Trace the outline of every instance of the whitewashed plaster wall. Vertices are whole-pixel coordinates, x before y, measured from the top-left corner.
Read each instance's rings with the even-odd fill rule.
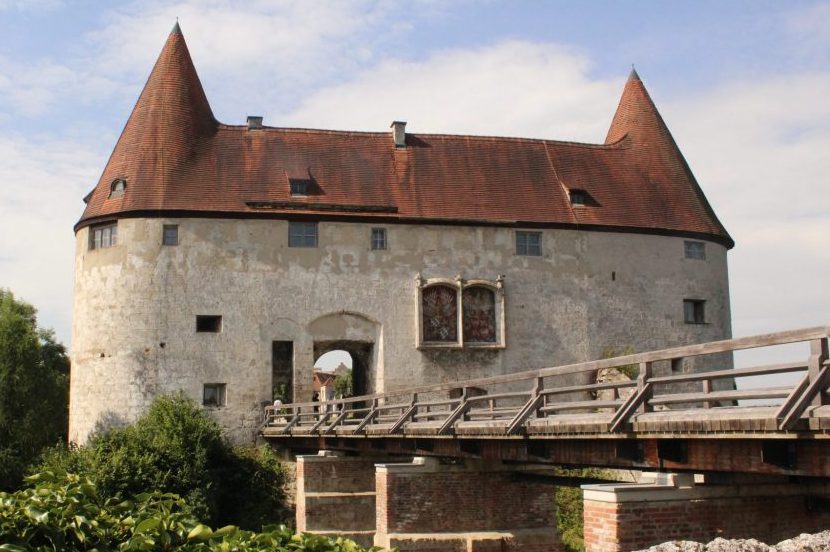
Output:
[[[374,391],[499,374],[598,358],[607,346],[632,346],[637,352],[731,337],[726,248],[707,241],[705,260],[686,259],[682,237],[554,229],[542,230],[542,257],[516,256],[514,229],[497,227],[319,222],[318,248],[288,248],[288,221],[174,218],[126,218],[118,221],[118,246],[88,251],[88,227],[77,231],[69,439],[83,443],[94,429],[132,421],[159,395],[180,390],[201,403],[203,383],[222,382],[227,384],[227,406],[209,409],[234,440],[242,442],[254,435],[263,403],[271,399],[271,343],[275,340],[294,341],[295,401],[310,400],[315,341],[345,339],[374,342],[370,380]],[[425,278],[495,279],[504,274],[506,347],[500,350],[419,350],[416,346],[417,291],[414,277],[419,273]],[[685,324],[682,299],[706,300],[706,324]],[[221,333],[196,333],[195,315],[222,315]],[[375,225],[387,228],[388,250],[370,250],[370,231]],[[179,246],[162,246],[162,224],[179,224]],[[718,365],[698,363],[696,370],[732,366],[728,355]]]

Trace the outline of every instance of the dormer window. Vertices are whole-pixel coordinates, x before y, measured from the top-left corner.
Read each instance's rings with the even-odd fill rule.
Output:
[[[310,194],[312,187],[312,179],[293,179],[289,179],[290,187],[290,194],[293,196],[298,195],[302,196]]]
[[[588,201],[588,195],[584,190],[578,189],[569,190],[570,201],[573,206],[582,206],[586,205]]]
[[[123,196],[125,192],[127,183],[126,184],[126,179],[118,178],[111,183],[110,190],[109,198],[115,198]]]

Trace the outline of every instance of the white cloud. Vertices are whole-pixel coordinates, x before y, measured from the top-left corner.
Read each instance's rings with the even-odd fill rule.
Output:
[[[4,236],[0,268],[0,287],[10,288],[16,295],[38,307],[41,325],[55,327],[61,340],[68,343],[70,333],[74,251],[74,238],[72,227],[79,217],[83,206],[81,199],[100,173],[104,159],[90,149],[69,141],[34,140],[18,136],[0,136],[0,183],[0,235]]]
[[[773,75],[748,82],[728,83],[700,97],[670,100],[663,112],[700,183],[722,220],[738,243],[730,255],[734,333],[742,335],[829,323],[830,290],[825,282],[830,266],[830,250],[826,243],[830,230],[830,190],[827,177],[827,153],[830,149],[830,107],[824,99],[830,95],[830,73]]]
[[[0,113],[7,117],[33,117],[43,115],[58,107],[64,107],[71,104],[92,102],[106,97],[112,93],[116,85],[108,79],[91,73],[88,68],[82,69],[43,60],[32,63],[21,63],[0,55],[0,97],[3,101],[0,105]]]
[[[64,5],[64,0],[0,0],[0,11],[11,10],[15,10],[19,12],[44,12],[54,10]]]
[[[558,45],[510,41],[471,50],[461,49],[439,52],[422,61],[387,60],[372,68],[357,74],[351,82],[326,88],[307,97],[296,111],[282,115],[278,124],[329,128],[385,130],[394,119],[406,120],[413,131],[425,132],[511,135],[597,142],[603,141],[622,87],[622,80],[606,81],[591,79],[588,75],[590,64],[587,58]]]

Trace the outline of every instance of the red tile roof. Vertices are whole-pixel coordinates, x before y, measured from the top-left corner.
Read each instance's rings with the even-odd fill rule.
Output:
[[[537,227],[565,227],[695,236],[733,247],[733,241],[714,214],[638,76],[632,71],[604,145],[529,139],[407,133],[405,148],[396,148],[390,133],[349,132],[266,127],[256,130],[216,122],[178,26],[169,37],[99,181],[76,228],[107,218],[137,216],[297,217],[366,219],[406,222],[503,225]],[[291,196],[288,179],[310,179],[313,183],[309,196]],[[571,189],[581,189],[590,197],[586,206],[572,206],[567,192]],[[119,177],[127,180],[126,194],[109,199],[110,184]]]

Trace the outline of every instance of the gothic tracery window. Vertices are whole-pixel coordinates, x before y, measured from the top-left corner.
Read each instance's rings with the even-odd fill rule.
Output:
[[[462,294],[463,316],[463,334],[465,342],[490,343],[495,343],[497,339],[496,328],[496,311],[495,294],[493,290],[483,286],[476,285],[464,288]]]
[[[458,340],[458,304],[457,290],[452,287],[444,285],[433,285],[422,290],[422,309],[423,341],[430,342],[454,342]]]
[[[420,274],[415,278],[418,292],[418,333],[417,346],[426,348],[435,347],[466,348],[501,348],[505,347],[503,277],[499,276],[495,281],[478,279],[466,280],[457,275],[454,279],[442,278],[423,279]]]

